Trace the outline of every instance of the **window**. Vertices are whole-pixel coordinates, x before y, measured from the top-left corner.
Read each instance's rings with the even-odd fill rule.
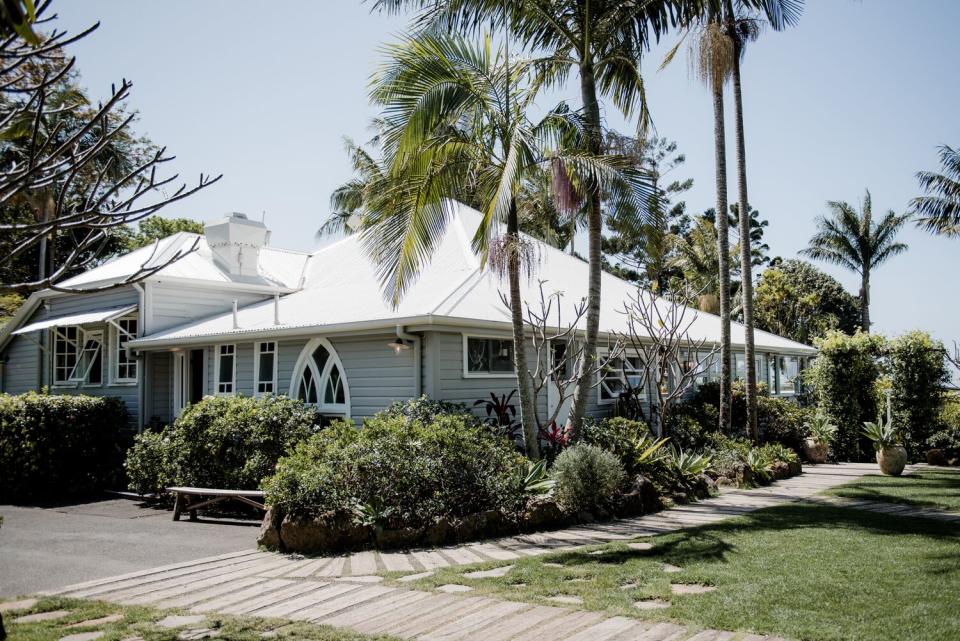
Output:
[[[235,376],[235,364],[236,346],[231,344],[229,345],[221,345],[217,347],[216,370],[216,388],[217,394],[231,394],[234,392]]]
[[[290,393],[304,402],[315,406],[319,411],[342,415],[349,415],[349,391],[340,361],[331,344],[325,339],[312,339],[302,351],[295,370],[294,387]]]
[[[620,398],[623,393],[629,389],[635,389],[640,387],[643,376],[643,360],[638,356],[628,356],[611,359],[600,373],[599,393],[601,402],[612,402]]]
[[[799,389],[799,358],[795,356],[789,356],[785,357],[778,357],[780,376],[780,386],[779,393],[789,395],[797,393]]]
[[[74,326],[68,327],[54,327],[54,358],[53,371],[55,384],[63,384],[69,382],[77,362],[81,350],[80,339],[80,330]]]
[[[256,343],[254,370],[256,373],[255,390],[257,395],[275,393],[276,389],[276,374],[277,370],[276,347],[276,343],[272,341]]]
[[[125,347],[126,342],[132,340],[137,336],[138,328],[138,321],[136,317],[117,319],[114,329],[114,352],[115,356],[114,377],[115,382],[122,383],[137,382],[137,360],[132,351]]]
[[[514,371],[513,341],[508,339],[465,337],[465,375],[491,375],[495,376],[512,375]]]
[[[102,331],[89,331],[83,333],[84,338],[82,347],[77,358],[76,363],[69,377],[70,382],[98,385],[102,383],[102,339],[103,335]]]

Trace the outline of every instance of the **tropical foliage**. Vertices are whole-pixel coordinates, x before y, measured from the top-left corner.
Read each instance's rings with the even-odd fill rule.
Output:
[[[941,164],[941,173],[926,171],[918,172],[916,176],[924,195],[913,199],[912,206],[917,216],[917,225],[931,232],[947,236],[960,236],[960,150],[943,144],[939,149]]]
[[[930,436],[943,427],[941,412],[945,405],[945,390],[950,381],[950,374],[945,362],[943,343],[932,338],[927,332],[913,331],[902,335],[890,341],[887,359],[888,370],[891,386],[891,400],[892,420],[902,431],[904,444],[913,460],[922,460]]]

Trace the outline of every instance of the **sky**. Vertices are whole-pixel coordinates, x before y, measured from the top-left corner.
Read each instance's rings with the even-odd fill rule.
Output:
[[[329,213],[329,193],[351,176],[342,138],[367,141],[375,111],[367,101],[368,78],[383,59],[380,47],[403,32],[407,18],[370,13],[370,4],[355,0],[296,1],[276,4],[280,11],[265,11],[269,3],[249,0],[166,1],[91,0],[68,2],[55,2],[59,28],[74,32],[99,21],[100,29],[72,47],[84,83],[92,97],[103,98],[123,77],[134,82],[129,105],[141,115],[135,129],[177,157],[172,164],[185,180],[196,181],[200,173],[224,174],[218,184],[164,211],[164,215],[210,220],[236,210],[266,221],[274,246],[310,250],[321,244],[313,234]],[[958,79],[960,3],[955,0],[808,0],[799,26],[781,33],[767,31],[749,48],[742,72],[750,202],[769,222],[765,239],[774,255],[790,258],[806,245],[829,199],[859,203],[868,187],[872,193],[874,214],[906,211],[910,198],[919,195],[915,172],[938,169],[937,145],[960,146],[960,83]],[[960,335],[960,241],[931,236],[910,226],[901,234],[910,251],[881,266],[872,276],[872,330],[890,335],[923,328],[949,343]],[[690,212],[702,212],[714,203],[713,122],[710,95],[688,75],[685,55],[658,73],[659,63],[677,36],[670,34],[641,63],[656,133],[676,141],[688,160],[675,176],[695,179],[685,198]],[[578,85],[574,76],[569,89],[543,98],[543,109],[562,99],[577,107]],[[854,294],[859,286],[859,275],[821,264]],[[636,127],[605,104],[608,126],[627,133]],[[728,118],[729,190],[734,200],[732,118]]]

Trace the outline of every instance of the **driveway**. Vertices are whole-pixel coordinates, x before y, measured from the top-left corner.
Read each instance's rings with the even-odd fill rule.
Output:
[[[111,499],[87,503],[47,508],[0,505],[0,515],[4,519],[0,528],[0,598],[53,589],[80,582],[216,555],[255,548],[259,522],[200,519],[192,523],[185,517],[180,522],[172,522],[170,511],[141,506],[132,500]]]

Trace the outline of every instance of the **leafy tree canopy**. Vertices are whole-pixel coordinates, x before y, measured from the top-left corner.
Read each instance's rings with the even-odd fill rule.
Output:
[[[138,228],[136,232],[131,230],[126,234],[124,243],[126,251],[131,251],[151,244],[156,241],[181,232],[186,232],[200,234],[204,233],[204,226],[202,222],[187,218],[176,218],[170,219],[157,216],[152,216],[138,222]]]

